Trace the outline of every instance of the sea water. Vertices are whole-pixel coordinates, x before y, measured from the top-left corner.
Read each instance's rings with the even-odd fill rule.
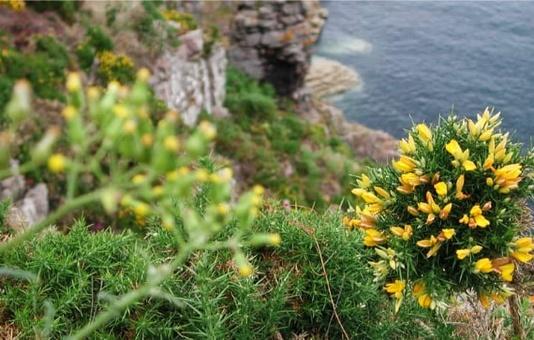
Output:
[[[361,86],[334,99],[337,106],[343,109],[347,118],[401,137],[412,122],[436,122],[440,116],[453,110],[459,115],[472,116],[488,105],[503,113],[504,127],[513,131],[519,141],[529,144],[534,130],[534,3],[528,2],[391,1],[387,2],[337,1],[322,1],[323,5],[329,10],[329,17],[315,54],[339,61],[355,69],[360,75],[362,82]]]

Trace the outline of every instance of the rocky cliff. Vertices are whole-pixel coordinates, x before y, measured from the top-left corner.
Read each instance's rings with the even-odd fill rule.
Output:
[[[202,30],[193,30],[180,37],[181,44],[177,49],[164,51],[155,62],[151,82],[156,93],[161,99],[165,101],[168,107],[180,113],[184,122],[190,126],[195,123],[200,112],[205,111],[216,114],[225,114],[223,105],[225,94],[225,76],[227,62],[224,48],[219,44],[214,44],[208,54],[205,50]]]
[[[288,96],[298,99],[301,95],[305,77],[310,66],[311,48],[318,38],[327,15],[327,11],[321,7],[318,0],[308,1],[242,1],[237,6],[237,12],[233,21],[230,39],[229,58],[231,63],[256,79],[271,83],[280,96]]]

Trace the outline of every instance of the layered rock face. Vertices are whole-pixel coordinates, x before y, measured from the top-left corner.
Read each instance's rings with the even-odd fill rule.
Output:
[[[207,56],[204,50],[204,42],[202,30],[193,30],[180,37],[181,44],[177,49],[164,51],[158,58],[153,66],[153,74],[151,82],[158,97],[165,101],[168,107],[180,113],[183,121],[189,126],[194,125],[199,115],[204,109],[208,112],[223,115],[225,111],[223,104],[225,96],[225,74],[227,62],[224,48],[219,44],[215,43]]]
[[[5,223],[16,232],[40,222],[47,216],[49,211],[48,192],[48,188],[44,183],[40,183],[32,187],[28,186],[24,178],[20,174],[0,181],[0,201],[9,200],[12,204],[6,216]]]
[[[310,64],[311,48],[318,38],[327,16],[327,11],[321,7],[318,0],[298,1],[283,1],[244,1],[239,3],[232,27],[229,55],[230,62],[238,68],[256,79],[271,83],[280,96],[288,96],[299,99]]]

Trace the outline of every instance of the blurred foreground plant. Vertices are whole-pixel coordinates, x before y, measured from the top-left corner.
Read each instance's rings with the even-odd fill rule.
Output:
[[[160,266],[149,268],[146,283],[115,300],[106,311],[102,312],[72,337],[76,339],[85,337],[140,299],[158,293],[158,286],[186,261],[191,253],[198,250],[227,248],[233,251],[235,262],[241,276],[249,276],[254,271],[240,248],[249,245],[276,245],[281,241],[277,234],[252,234],[249,229],[257,214],[264,189],[258,186],[232,203],[230,199],[232,172],[228,167],[212,173],[198,162],[209,150],[209,145],[216,135],[215,127],[206,122],[201,122],[192,134],[185,140],[178,138],[176,128],[178,115],[172,111],[154,125],[148,111],[149,89],[147,84],[149,72],[141,69],[131,90],[113,81],[103,94],[96,88],[83,89],[79,74],[70,73],[67,80],[67,105],[62,112],[65,122],[63,131],[58,127],[50,127],[40,141],[32,147],[31,160],[19,166],[10,164],[15,139],[22,123],[31,118],[31,97],[29,85],[23,81],[16,84],[12,98],[6,107],[6,114],[9,119],[8,130],[0,132],[0,179],[13,175],[46,168],[66,182],[65,201],[41,222],[0,244],[0,255],[36,235],[68,214],[74,213],[84,207],[100,204],[108,214],[132,214],[139,225],[149,218],[158,219],[163,227],[176,238],[177,253],[170,261]],[[238,225],[232,236],[224,241],[210,241],[231,221]],[[194,198],[202,190],[207,200],[202,213],[195,209]],[[80,186],[81,178],[93,178],[94,185],[87,189]]]
[[[446,308],[446,302],[453,294],[471,291],[477,292],[483,305],[488,306],[491,301],[502,302],[514,291],[506,284],[512,282],[517,265],[532,261],[534,248],[533,238],[520,233],[532,226],[525,225],[526,198],[533,196],[533,183],[534,152],[532,148],[522,155],[520,145],[509,142],[509,134],[499,131],[500,116],[485,109],[476,122],[469,119],[461,120],[454,116],[442,120],[432,129],[422,123],[414,127],[406,139],[400,141],[400,158],[393,162],[393,166],[373,169],[358,179],[358,188],[352,190],[361,204],[352,216],[345,217],[344,224],[351,229],[358,228],[364,233],[364,244],[376,250],[376,260],[370,263],[375,270],[375,280],[385,285],[384,290],[395,298],[397,310],[409,289],[422,308]]]

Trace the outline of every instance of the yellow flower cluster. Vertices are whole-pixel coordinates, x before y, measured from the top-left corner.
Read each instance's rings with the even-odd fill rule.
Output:
[[[112,81],[127,82],[133,79],[135,74],[135,66],[133,61],[128,56],[114,53],[110,51],[106,51],[99,53],[97,57],[99,62],[98,72],[107,82]]]
[[[380,260],[370,262],[375,272],[375,280],[394,279],[385,284],[385,290],[397,299],[397,309],[403,297],[405,287],[411,283],[404,278],[412,278],[412,293],[422,308],[432,308],[443,305],[437,298],[435,286],[448,288],[440,291],[455,290],[454,284],[461,281],[477,291],[485,293],[480,296],[503,296],[497,291],[489,291],[480,284],[480,278],[490,286],[495,288],[494,277],[506,282],[512,281],[516,265],[515,261],[526,262],[533,260],[534,243],[531,237],[512,239],[518,232],[514,222],[518,218],[505,208],[527,190],[518,190],[525,179],[525,166],[516,146],[508,146],[508,135],[499,133],[496,129],[501,123],[500,114],[493,115],[492,111],[486,109],[473,121],[469,119],[460,121],[455,117],[444,120],[434,128],[421,124],[416,125],[409,135],[399,142],[399,159],[392,161],[392,168],[371,170],[369,175],[363,174],[357,181],[357,187],[352,190],[358,201],[353,213],[343,218],[343,223],[349,230],[358,229],[363,232],[363,244],[368,247],[374,247]],[[421,265],[431,258],[435,258],[430,265]],[[478,276],[472,279],[464,276]]]
[[[26,5],[25,1],[23,0],[0,0],[0,6],[5,6],[15,11],[21,11],[25,9]]]
[[[187,13],[180,12],[175,10],[169,9],[170,10],[165,10],[161,12],[162,16],[167,20],[172,21],[180,25],[180,33],[184,33],[197,28],[197,22],[191,14]]]

